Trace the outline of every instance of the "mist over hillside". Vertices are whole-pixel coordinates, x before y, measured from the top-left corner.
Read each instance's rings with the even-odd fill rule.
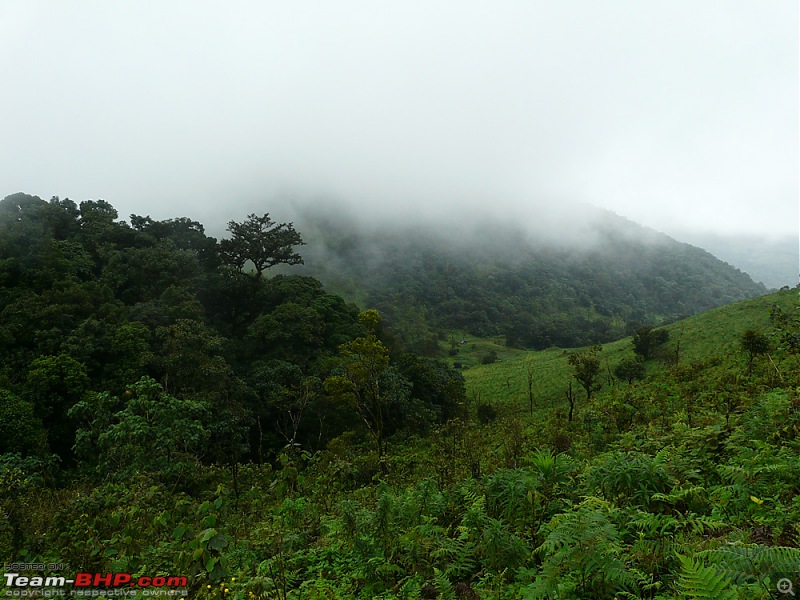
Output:
[[[462,331],[481,336],[503,335],[511,346],[539,348],[577,346],[616,339],[630,333],[640,323],[660,324],[765,292],[767,288],[707,252],[602,209],[575,204],[567,210],[551,210],[515,220],[502,213],[496,218],[485,216],[471,220],[457,213],[452,221],[443,218],[416,222],[411,217],[391,223],[352,218],[346,209],[326,213],[298,209],[296,223],[308,243],[303,249],[305,264],[299,271],[319,278],[325,285],[364,306],[375,307],[385,315],[387,323],[408,346],[420,352],[433,351],[446,332]]]
[[[797,235],[787,235],[768,238],[761,236],[737,234],[687,233],[679,235],[680,239],[707,250],[722,260],[735,266],[748,274],[756,281],[764,283],[767,287],[774,288],[797,285],[800,271],[800,253],[798,247],[800,241]]]

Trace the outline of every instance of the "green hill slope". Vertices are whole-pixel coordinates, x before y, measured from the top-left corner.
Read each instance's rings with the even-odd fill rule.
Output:
[[[768,328],[771,307],[776,305],[786,312],[800,305],[800,297],[796,288],[738,302],[678,321],[662,328],[669,332],[669,340],[661,350],[665,358],[673,358],[678,352],[678,365],[685,365],[722,356],[727,363],[744,360],[744,354],[739,345],[743,330],[752,329],[764,331]],[[469,391],[481,400],[519,408],[528,406],[527,369],[532,366],[534,373],[533,391],[536,405],[543,408],[566,405],[565,392],[573,375],[567,359],[572,351],[561,349],[549,349],[522,353],[487,365],[478,364],[463,371]],[[602,379],[608,385],[608,371],[625,358],[633,356],[631,336],[603,345],[600,355],[606,375]],[[655,370],[655,364],[650,364],[648,369]],[[457,355],[451,362],[460,362]]]

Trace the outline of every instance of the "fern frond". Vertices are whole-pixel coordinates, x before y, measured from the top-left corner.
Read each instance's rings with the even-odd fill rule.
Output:
[[[443,572],[438,569],[434,569],[434,583],[438,594],[437,598],[444,600],[456,600],[455,590],[449,579]]]
[[[412,576],[407,578],[400,587],[397,592],[397,598],[404,600],[417,600],[421,595],[421,589],[423,583],[418,573]]]
[[[678,554],[682,567],[680,578],[678,580],[678,587],[681,597],[711,600],[737,600],[738,596],[734,590],[730,589],[730,581],[722,574],[712,567],[705,567],[702,562]]]
[[[657,492],[652,495],[652,499],[667,503],[671,505],[675,505],[679,503],[690,501],[699,497],[705,497],[706,493],[706,489],[702,486],[697,485],[693,485],[688,487],[678,487],[674,488],[668,493],[661,493]]]
[[[744,486],[751,477],[751,471],[743,466],[735,465],[718,465],[717,470],[723,481],[736,486]]]
[[[441,546],[432,552],[432,557],[437,560],[440,564],[446,564],[445,574],[455,578],[464,578],[474,573],[478,570],[477,566],[478,562],[476,546],[473,542],[465,539],[451,539],[447,538],[442,541]]]
[[[766,546],[758,545],[731,546],[700,552],[698,556],[706,558],[727,573],[735,583],[750,581],[762,581],[768,578],[772,582],[782,578],[787,578],[795,580],[800,579],[800,549],[791,547]]]

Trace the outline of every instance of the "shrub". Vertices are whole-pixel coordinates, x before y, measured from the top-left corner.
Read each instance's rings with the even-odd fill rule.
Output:
[[[497,412],[495,408],[492,404],[481,402],[483,403],[478,404],[476,412],[477,417],[480,422],[485,424],[494,421],[497,417]]]
[[[497,356],[497,352],[491,349],[488,353],[482,356],[480,362],[485,365],[490,364],[496,362],[498,358]]]

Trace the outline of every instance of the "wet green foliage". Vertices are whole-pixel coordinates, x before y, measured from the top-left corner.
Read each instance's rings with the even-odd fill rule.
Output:
[[[646,362],[634,358],[632,338],[568,353],[554,348],[531,356],[498,351],[498,361],[459,372],[440,360],[402,353],[384,334],[377,311],[359,312],[309,277],[262,277],[226,267],[215,241],[190,219],[156,222],[142,216],[123,224],[107,202],[42,201],[19,194],[0,202],[0,346],[0,561],[63,562],[75,571],[186,575],[191,597],[231,599],[415,598],[643,598],[771,598],[781,577],[800,582],[800,375],[797,289],[739,303],[667,326],[668,335]],[[565,390],[573,381],[585,389],[569,420]]]

